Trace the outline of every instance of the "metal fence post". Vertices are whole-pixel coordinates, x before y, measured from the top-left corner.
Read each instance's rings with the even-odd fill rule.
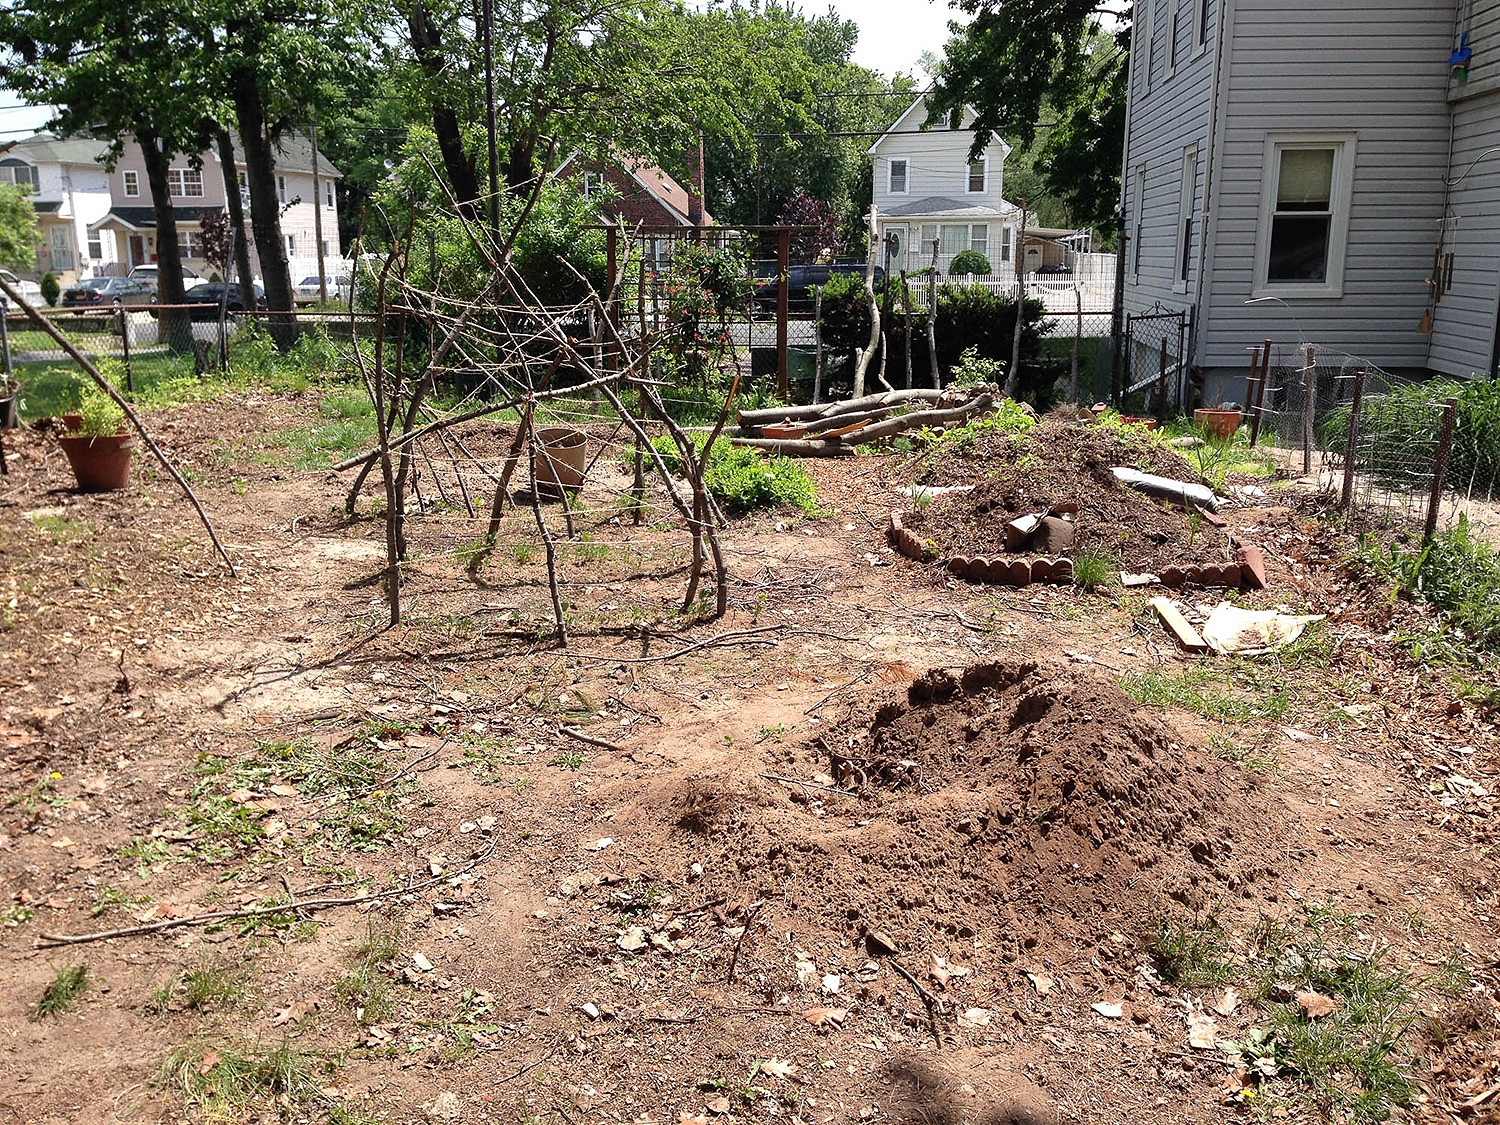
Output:
[[[1315,407],[1316,381],[1315,354],[1314,347],[1310,345],[1305,348],[1305,363],[1303,371],[1304,397],[1302,426],[1303,468],[1304,476],[1312,472],[1313,422]]]
[[[1260,377],[1261,351],[1259,345],[1252,345],[1250,366],[1247,381],[1245,401],[1245,413],[1252,416],[1252,430],[1251,445],[1255,445],[1255,439],[1258,435],[1258,425],[1253,416]]]
[[[1251,449],[1256,447],[1263,419],[1265,395],[1269,378],[1269,372],[1271,353],[1271,342],[1268,338],[1261,347],[1261,374],[1257,386],[1257,396],[1254,403],[1246,406],[1253,406],[1253,413],[1250,440]]]
[[[1351,504],[1355,469],[1355,460],[1366,371],[1362,369],[1356,371],[1346,445],[1344,473],[1339,504],[1340,510],[1347,510]]]
[[[125,374],[126,391],[133,399],[134,393],[130,348],[130,325],[129,316],[123,304],[118,309],[121,330],[123,362]]]
[[[1423,542],[1428,544],[1435,535],[1450,456],[1456,417],[1456,398],[1449,398],[1445,403],[1438,448],[1434,468]]]

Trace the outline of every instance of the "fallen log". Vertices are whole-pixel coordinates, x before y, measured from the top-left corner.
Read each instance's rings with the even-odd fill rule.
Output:
[[[848,444],[863,444],[922,427],[965,422],[974,415],[984,412],[993,406],[993,397],[987,392],[958,407],[950,409],[919,411],[877,422],[843,439]]]
[[[803,429],[803,435],[810,438],[820,433],[854,426],[858,424],[877,421],[889,417],[895,407],[888,406],[855,413],[847,413],[819,419],[806,423]]]
[[[853,448],[841,441],[816,441],[793,439],[784,440],[735,437],[730,439],[732,445],[763,450],[781,456],[806,457],[830,457],[853,456]]]
[[[735,415],[741,428],[757,428],[763,424],[785,421],[805,421],[909,402],[932,402],[941,399],[945,392],[929,389],[886,392],[838,402],[799,406],[789,406],[740,411]]]

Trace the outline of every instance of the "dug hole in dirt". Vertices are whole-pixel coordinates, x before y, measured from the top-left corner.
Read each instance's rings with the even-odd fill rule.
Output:
[[[667,832],[693,836],[711,891],[763,899],[777,916],[773,928],[813,939],[819,929],[877,952],[887,936],[901,951],[939,950],[974,961],[978,934],[989,953],[1011,959],[1058,945],[1088,946],[1119,930],[1140,935],[1167,914],[1198,913],[1251,892],[1251,883],[1268,871],[1265,811],[1240,774],[1226,774],[1169,727],[1131,703],[1112,682],[1093,670],[1031,663],[985,663],[961,671],[933,670],[899,692],[873,693],[843,724],[800,745],[783,747],[768,773],[806,784],[769,781],[759,770],[679,779],[666,809],[656,799],[638,811],[668,817]]]

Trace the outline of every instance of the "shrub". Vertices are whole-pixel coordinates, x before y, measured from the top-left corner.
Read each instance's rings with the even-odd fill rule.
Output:
[[[949,268],[949,276],[977,275],[988,276],[992,273],[991,263],[984,254],[974,250],[969,249],[959,252],[953,259]]]
[[[731,514],[740,515],[757,509],[784,506],[794,507],[806,512],[816,512],[816,491],[814,483],[799,463],[789,458],[763,456],[754,449],[733,445],[721,439],[713,446],[704,478],[706,488]],[[680,474],[684,471],[676,444],[670,436],[664,435],[652,441],[668,470]],[[699,436],[694,439],[700,453],[705,437]],[[633,464],[633,454],[627,449],[622,455]]]
[[[92,386],[84,389],[80,396],[79,413],[82,419],[79,434],[86,437],[97,437],[112,436],[122,431],[125,416],[120,407],[102,391]]]
[[[56,306],[61,292],[61,286],[54,273],[48,271],[43,277],[40,283],[41,294],[45,302],[50,306]]]

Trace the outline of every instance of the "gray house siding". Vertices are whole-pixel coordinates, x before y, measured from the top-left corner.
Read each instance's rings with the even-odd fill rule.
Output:
[[[1500,152],[1488,151],[1500,147],[1500,0],[1478,0],[1472,7],[1466,28],[1473,57],[1466,81],[1451,82],[1449,92],[1453,113],[1453,153],[1449,178],[1454,181],[1449,201],[1449,220],[1443,250],[1453,255],[1452,287],[1436,302],[1428,363],[1433,370],[1452,375],[1492,374],[1495,370],[1497,317],[1500,312]]]
[[[1213,267],[1204,295],[1199,363],[1207,369],[1209,398],[1229,380],[1242,381],[1249,346],[1267,337],[1283,344],[1310,343],[1363,357],[1386,368],[1420,368],[1426,365],[1429,339],[1419,329],[1442,207],[1448,136],[1447,65],[1453,22],[1452,0],[1229,0],[1219,145],[1210,254]],[[1282,133],[1347,133],[1353,138],[1354,156],[1340,297],[1292,296],[1252,305],[1264,193],[1268,137]]]
[[[1139,313],[1158,305],[1172,311],[1190,307],[1198,281],[1199,255],[1209,164],[1207,145],[1213,93],[1214,40],[1217,30],[1216,4],[1209,0],[1208,33],[1201,49],[1198,42],[1197,0],[1138,0],[1136,11],[1153,19],[1149,51],[1141,34],[1132,52],[1130,137],[1123,180],[1126,245],[1126,282],[1123,299],[1125,311]],[[1193,208],[1195,213],[1186,286],[1176,285],[1179,263],[1179,211],[1184,149],[1196,145]],[[1144,174],[1144,190],[1137,195],[1138,177]],[[1173,58],[1174,22],[1177,48]]]

